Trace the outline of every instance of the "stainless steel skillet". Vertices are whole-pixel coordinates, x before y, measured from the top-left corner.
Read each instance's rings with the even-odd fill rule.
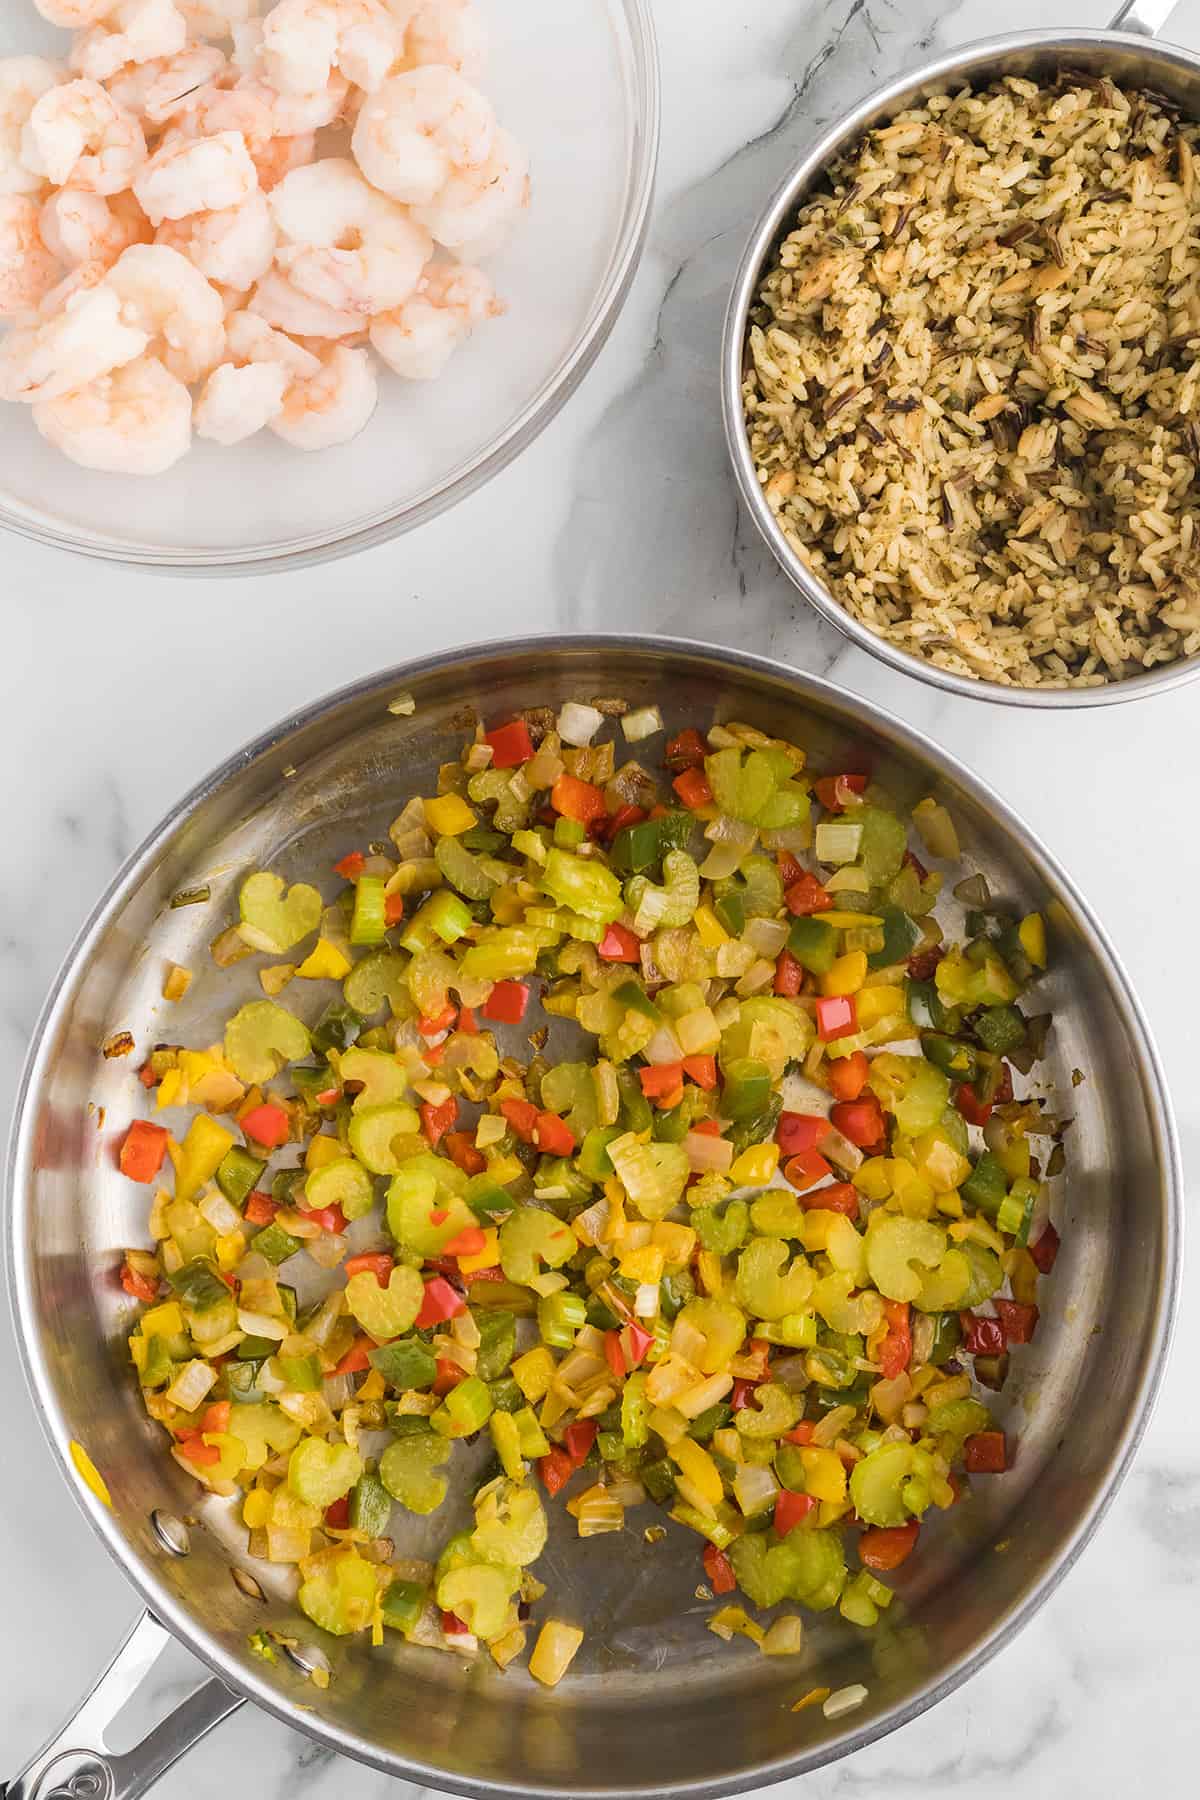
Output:
[[[1103,931],[1052,857],[989,789],[925,738],[827,682],[733,652],[652,639],[533,639],[461,651],[383,673],[314,704],[239,752],[180,803],[128,862],[75,943],[38,1027],[22,1089],[9,1171],[7,1258],[26,1370],[53,1449],[98,1535],[150,1608],[89,1702],[7,1791],[9,1800],[60,1795],[128,1800],[245,1698],[330,1747],[396,1776],[468,1796],[716,1797],[801,1773],[877,1738],[950,1692],[1026,1623],[1082,1550],[1132,1459],[1159,1382],[1178,1285],[1181,1186],[1173,1124],[1158,1062],[1135,998]],[[130,1308],[116,1278],[123,1246],[144,1241],[145,1194],[117,1174],[112,1153],[130,1110],[131,1060],[105,1061],[99,1046],[114,1029],[128,1027],[141,1050],[159,1039],[211,1042],[245,967],[218,977],[205,948],[228,915],[241,873],[256,863],[307,874],[384,829],[409,793],[430,790],[436,768],[461,742],[464,707],[495,721],[524,706],[604,694],[662,706],[670,728],[742,717],[805,742],[816,770],[866,758],[902,801],[933,792],[955,812],[969,859],[1000,893],[1047,913],[1054,943],[1050,1074],[1074,1116],[1069,1180],[1055,1207],[1064,1242],[1041,1328],[1004,1403],[1019,1450],[1016,1467],[932,1528],[882,1632],[862,1634],[825,1614],[813,1621],[804,1657],[772,1660],[719,1643],[704,1627],[711,1606],[695,1599],[695,1545],[645,1545],[639,1529],[579,1543],[565,1518],[539,1570],[554,1591],[556,1613],[585,1621],[589,1633],[573,1674],[556,1690],[420,1649],[324,1638],[297,1614],[267,1567],[247,1565],[243,1531],[172,1464],[128,1374],[125,1344]],[[195,1651],[212,1675],[133,1753],[109,1755],[104,1730],[171,1633]],[[813,1684],[866,1686],[863,1707],[837,1722],[789,1703]],[[165,1009],[158,997],[166,959],[198,971],[184,1008]],[[271,1667],[250,1653],[248,1636],[265,1625],[296,1639],[295,1651]],[[71,1445],[82,1445],[104,1479],[111,1506],[82,1481]],[[171,909],[170,896],[199,883],[211,888],[211,904]],[[402,689],[417,703],[412,717],[390,715],[386,703]],[[333,1674],[325,1690],[303,1679],[316,1661]],[[246,1572],[263,1583],[264,1600],[247,1593]]]

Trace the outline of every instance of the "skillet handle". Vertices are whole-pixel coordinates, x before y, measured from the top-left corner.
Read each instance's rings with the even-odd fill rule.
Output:
[[[7,1786],[0,1786],[1,1800],[138,1800],[180,1756],[243,1703],[241,1697],[210,1676],[176,1706],[131,1750],[117,1754],[106,1747],[106,1732],[174,1639],[150,1613],[144,1612],[108,1667],[64,1727]]]
[[[1175,9],[1178,0],[1124,0],[1116,15],[1109,23],[1108,29],[1155,37]]]

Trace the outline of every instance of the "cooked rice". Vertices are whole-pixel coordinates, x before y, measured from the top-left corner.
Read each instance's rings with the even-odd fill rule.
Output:
[[[829,171],[829,188],[805,202],[752,308],[743,395],[752,452],[769,505],[793,548],[851,614],[892,643],[955,673],[1018,686],[1094,686],[1200,652],[1200,583],[1193,491],[1200,459],[1200,172],[1195,161],[1200,133],[1163,97],[1071,72],[1050,89],[1019,78],[933,100],[872,131]]]

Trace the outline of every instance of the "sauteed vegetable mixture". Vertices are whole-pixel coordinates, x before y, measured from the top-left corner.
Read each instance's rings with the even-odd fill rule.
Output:
[[[933,797],[905,817],[868,773],[835,769],[813,780],[802,748],[733,722],[670,737],[657,778],[641,759],[664,728],[658,709],[572,703],[479,727],[430,795],[407,802],[383,845],[346,845],[336,899],[262,869],[242,882],[239,918],[211,946],[219,967],[258,954],[262,995],[235,1010],[218,1045],[156,1048],[140,1074],[157,1116],[130,1123],[119,1154],[123,1173],[151,1188],[154,1252],[127,1252],[123,1285],[144,1307],[128,1341],[146,1404],[182,1469],[239,1507],[252,1557],[297,1568],[299,1608],[330,1633],[387,1632],[509,1664],[525,1650],[530,1614],[544,1615],[529,1671],[552,1685],[579,1649],[580,1624],[547,1618],[535,1565],[547,1539],[547,1506],[565,1506],[582,1538],[635,1527],[695,1563],[705,1590],[765,1609],[786,1601],[870,1627],[894,1596],[885,1581],[975,1478],[1004,1472],[1012,1451],[985,1400],[1038,1326],[1037,1283],[1058,1249],[1041,1184],[1061,1166],[1060,1124],[1012,1086],[1040,1057],[1050,1019],[1027,1002],[1047,959],[1043,918],[1017,915],[974,874],[953,889],[966,911],[953,942],[935,916],[944,876],[924,863],[959,859],[954,822]],[[435,1566],[404,1556],[406,1516],[436,1513],[453,1489],[473,1492],[474,1528],[449,1535]],[[799,1615],[764,1622],[728,1601],[709,1623],[779,1654],[800,1648]],[[189,971],[170,970],[166,998],[186,992]]]

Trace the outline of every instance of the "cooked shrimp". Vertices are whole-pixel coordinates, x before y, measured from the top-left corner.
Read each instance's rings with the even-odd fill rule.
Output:
[[[506,129],[497,128],[492,155],[480,167],[456,172],[431,203],[413,208],[412,215],[442,246],[477,257],[493,253],[504,240],[521,209],[527,205],[529,196],[528,161],[525,151]]]
[[[35,103],[62,79],[62,72],[55,64],[33,55],[0,59],[0,194],[34,194],[43,190],[44,178],[27,167],[22,160],[21,151],[23,129]]]
[[[486,27],[468,0],[426,0],[417,9],[407,29],[405,37],[405,66],[433,64],[448,66],[471,81],[478,80],[483,72],[488,48]]]
[[[457,264],[430,264],[416,292],[398,308],[380,315],[372,323],[369,338],[386,365],[408,380],[431,380],[440,376],[455,349],[468,338],[476,325],[505,311],[487,277],[479,269]]]
[[[116,0],[33,0],[37,10],[50,23],[69,30],[86,29],[103,20],[113,9]]]
[[[429,235],[411,222],[405,209],[373,190],[350,159],[330,158],[291,173],[271,194],[271,209],[284,242],[277,259],[281,271],[299,291],[340,311],[358,312],[369,317],[401,303],[415,288],[433,247]]]
[[[183,220],[166,222],[158,231],[156,241],[181,253],[212,283],[247,291],[271,268],[277,242],[277,230],[266,195],[257,190],[238,206],[194,214]]]
[[[154,358],[145,355],[66,394],[34,403],[33,418],[39,432],[72,460],[88,468],[113,473],[145,475],[163,473],[190,449],[192,403],[187,388]]]
[[[179,54],[127,67],[105,83],[108,92],[117,102],[152,126],[167,124],[191,106],[197,92],[216,82],[226,68],[226,59],[219,47],[202,45],[189,47]]]
[[[291,172],[312,162],[316,151],[316,139],[314,132],[272,138],[262,147],[248,145],[258,176],[260,188],[268,194]]]
[[[53,251],[45,242],[39,226],[39,207],[36,199],[28,195],[0,195],[0,317],[10,317],[35,309],[60,278],[61,272]]]
[[[290,336],[319,339],[337,339],[347,337],[359,331],[363,322],[361,313],[333,307],[304,293],[277,268],[270,271],[258,284],[248,304],[248,310]]]
[[[191,37],[214,41],[223,41],[234,35],[238,29],[255,19],[259,8],[259,0],[175,0],[184,17]]]
[[[339,28],[336,61],[338,67],[357,86],[369,94],[381,85],[403,54],[404,44],[403,25],[381,0],[338,0]]]
[[[152,353],[161,357],[166,369],[186,384],[203,378],[221,360],[225,341],[224,308],[220,297],[196,267],[176,250],[161,244],[135,245],[122,254],[103,284],[119,297],[123,322],[146,333]]]
[[[22,158],[27,168],[60,186],[69,185],[106,196],[129,187],[147,159],[146,144],[139,120],[116,103],[101,85],[89,79],[79,79],[48,89],[35,103],[22,131]]]
[[[66,300],[62,310],[28,325],[15,326],[0,343],[0,400],[32,402],[52,398],[82,386],[141,355],[148,341],[147,333],[124,322],[118,296],[103,285],[84,285],[82,270],[67,280],[77,289]],[[44,311],[60,292],[55,289],[42,304]]]
[[[319,373],[293,383],[286,393],[281,412],[270,423],[270,429],[294,447],[305,450],[319,450],[348,442],[364,428],[375,410],[378,397],[377,377],[368,351],[336,345],[327,350]]]
[[[132,184],[142,208],[157,227],[166,218],[177,219],[202,211],[214,211],[239,205],[258,189],[257,173],[241,132],[227,131],[202,139],[180,138],[164,145],[148,161]]]
[[[253,363],[268,363],[280,366],[287,372],[290,381],[315,375],[320,369],[320,357],[296,342],[288,335],[271,327],[260,317],[248,311],[237,311],[226,320],[226,357],[237,366]]]
[[[125,193],[108,197],[68,187],[56,191],[43,204],[40,215],[41,236],[53,255],[70,268],[97,261],[108,268],[131,244],[151,241],[152,229],[132,194]]]
[[[104,20],[78,36],[69,55],[69,67],[78,74],[99,82],[107,81],[125,67],[177,55],[187,47],[187,24],[172,0],[121,0]]]
[[[260,59],[267,78],[279,92],[302,95],[318,91],[324,87],[334,66],[338,37],[337,10],[333,0],[280,0],[264,20]]]
[[[282,364],[262,362],[238,366],[226,362],[213,371],[196,401],[193,416],[196,434],[227,446],[234,445],[257,433],[281,412],[290,377]]]
[[[392,198],[410,204],[427,204],[435,199],[456,170],[480,168],[490,157],[496,128],[494,112],[486,97],[450,69],[428,66],[393,77],[363,102],[352,138],[353,153],[368,181]]]

